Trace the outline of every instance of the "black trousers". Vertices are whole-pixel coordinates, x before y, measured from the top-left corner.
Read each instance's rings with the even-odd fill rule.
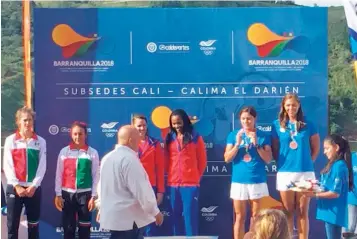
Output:
[[[110,239],[143,239],[143,228],[138,228],[135,222],[132,230],[122,231],[115,231],[111,230],[111,234]]]
[[[14,187],[11,185],[7,185],[6,195],[7,207],[7,219],[8,235],[8,239],[18,239],[18,232],[21,215],[23,204],[25,207],[28,224],[28,239],[39,239],[39,222],[40,216],[41,194],[41,187],[37,188],[33,196],[34,197],[19,197],[16,193]]]
[[[75,193],[70,193],[62,190],[62,197],[64,200],[64,206],[62,212],[62,223],[64,231],[64,239],[75,239],[76,229],[78,224],[78,232],[79,239],[90,239],[91,217],[91,213],[88,209],[88,203],[91,197],[91,192]],[[77,216],[78,218],[78,222],[77,224]]]

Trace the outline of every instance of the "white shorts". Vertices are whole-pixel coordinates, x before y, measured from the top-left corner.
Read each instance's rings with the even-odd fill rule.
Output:
[[[298,181],[311,179],[314,180],[315,178],[315,173],[313,172],[278,172],[276,178],[276,189],[279,191],[288,191],[288,187],[287,186],[292,182],[296,182]]]
[[[231,186],[230,194],[230,198],[234,200],[252,200],[259,199],[263,197],[269,196],[269,193],[268,188],[266,183],[250,184],[232,183]]]

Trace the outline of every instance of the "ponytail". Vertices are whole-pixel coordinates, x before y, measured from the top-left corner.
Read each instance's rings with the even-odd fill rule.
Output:
[[[344,146],[345,146],[344,149],[343,157],[346,163],[348,168],[349,178],[349,191],[352,191],[353,189],[353,174],[352,157],[351,152],[349,144],[349,142],[343,136]]]

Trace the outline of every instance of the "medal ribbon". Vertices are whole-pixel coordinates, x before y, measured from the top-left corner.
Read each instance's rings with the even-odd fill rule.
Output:
[[[246,151],[247,154],[248,152],[248,151],[252,146],[251,140],[250,137],[247,136],[246,132],[245,130],[243,136],[245,137],[243,138],[245,143],[245,146],[244,144]]]
[[[289,124],[290,136],[292,141],[296,142],[296,139],[295,141],[294,136],[298,135],[297,134],[297,127],[296,123],[292,123],[294,124]]]

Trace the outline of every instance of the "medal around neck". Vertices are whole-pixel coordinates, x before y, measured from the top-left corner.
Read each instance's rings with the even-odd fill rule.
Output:
[[[296,141],[291,141],[289,145],[290,148],[294,150],[296,150],[298,147],[298,145]]]
[[[243,158],[243,161],[246,162],[250,162],[252,158],[250,154],[248,153],[246,153]]]

